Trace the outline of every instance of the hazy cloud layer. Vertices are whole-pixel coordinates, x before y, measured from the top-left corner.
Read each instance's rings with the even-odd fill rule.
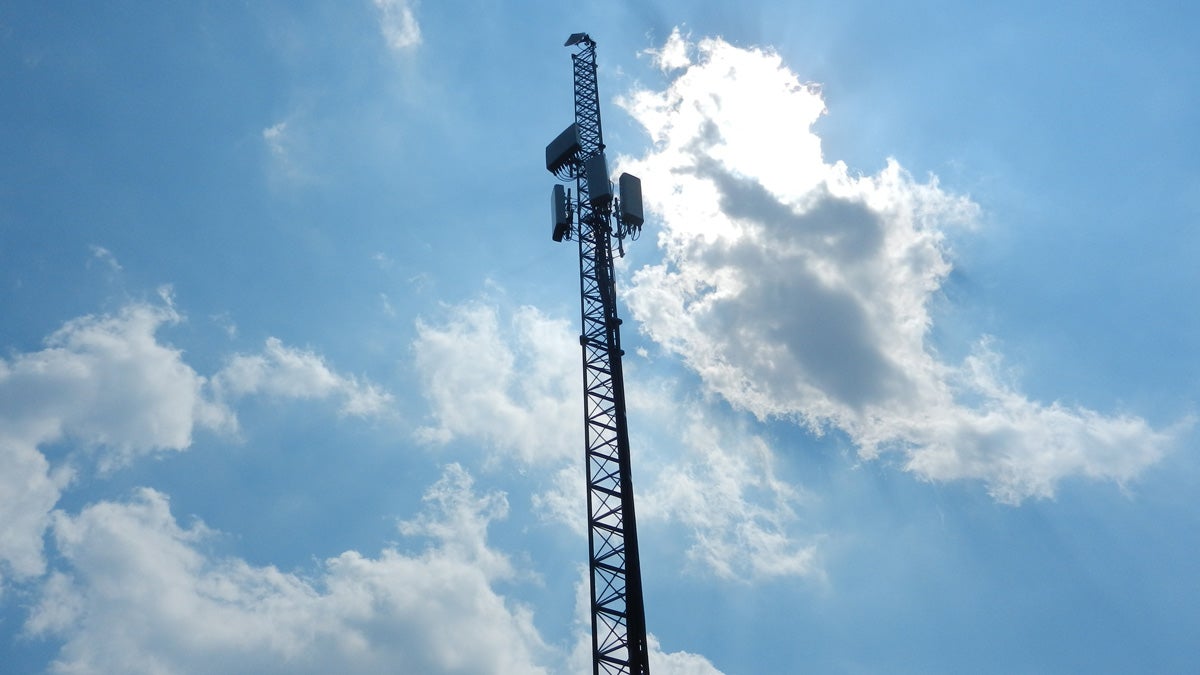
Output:
[[[402,663],[406,671],[426,673],[541,673],[552,654],[533,627],[531,611],[495,592],[494,584],[516,577],[508,557],[490,548],[486,540],[488,523],[507,514],[507,500],[499,493],[477,494],[470,475],[453,465],[425,495],[426,512],[402,528],[407,536],[427,538],[430,546],[415,554],[389,548],[373,559],[351,550],[323,563],[315,579],[251,564],[236,558],[217,558],[205,551],[212,534],[199,522],[185,528],[175,520],[165,495],[145,488],[125,502],[102,502],[89,506],[76,516],[56,513],[53,537],[70,570],[50,576],[25,628],[29,634],[60,637],[65,642],[52,670],[75,673],[331,673],[387,672]]]
[[[976,204],[942,190],[935,179],[918,183],[893,159],[876,175],[854,176],[842,162],[827,163],[811,126],[825,110],[817,87],[802,83],[772,52],[734,47],[716,38],[689,45],[676,32],[653,58],[675,77],[663,91],[640,90],[621,102],[652,136],[653,149],[641,159],[624,159],[621,168],[639,175],[647,186],[647,205],[655,212],[664,262],[637,270],[627,297],[644,332],[695,370],[709,389],[756,416],[792,418],[819,432],[834,426],[848,433],[866,458],[887,450],[905,453],[908,468],[928,480],[981,479],[1002,502],[1052,494],[1058,481],[1069,476],[1128,481],[1161,456],[1173,438],[1134,416],[1109,416],[1078,407],[1032,401],[996,375],[1000,357],[981,339],[975,355],[960,365],[941,362],[928,343],[930,301],[950,271],[943,233],[976,222]]]

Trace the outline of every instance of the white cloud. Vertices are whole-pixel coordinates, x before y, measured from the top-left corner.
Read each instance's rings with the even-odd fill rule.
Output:
[[[232,558],[217,559],[204,551],[212,533],[201,524],[180,527],[163,494],[144,488],[129,501],[92,504],[76,516],[56,513],[53,536],[71,571],[50,576],[25,628],[29,634],[58,636],[65,642],[52,669],[60,673],[174,673],[197,672],[250,673],[371,673],[389,671],[401,664],[408,673],[545,673],[544,662],[554,656],[533,627],[531,611],[495,592],[494,585],[517,577],[507,557],[487,546],[487,524],[506,515],[507,505],[502,493],[476,494],[469,474],[452,465],[425,496],[426,513],[403,527],[405,534],[429,538],[430,546],[416,555],[389,548],[373,559],[351,551],[326,561],[313,579]]]
[[[362,417],[378,415],[386,411],[392,401],[392,396],[374,384],[351,375],[342,375],[330,369],[321,356],[313,352],[285,346],[276,338],[272,337],[267,339],[262,353],[234,355],[213,378],[213,388],[222,399],[255,394],[294,399],[319,399],[336,398],[342,401],[340,414]]]
[[[44,573],[43,534],[49,523],[49,515],[72,476],[70,471],[62,468],[53,469],[45,457],[32,445],[3,438],[0,442],[0,591],[4,589],[6,575],[21,579],[34,577]]]
[[[661,49],[647,49],[642,52],[649,55],[656,67],[665,72],[681,69],[691,65],[691,60],[689,56],[691,45],[681,33],[678,27],[675,27]]]
[[[418,430],[419,438],[430,443],[446,443],[457,438],[482,441],[496,458],[512,456],[527,464],[559,461],[577,456],[582,430],[578,340],[565,321],[550,319],[533,307],[519,307],[502,327],[497,308],[478,302],[448,308],[446,320],[437,324],[418,319],[413,351],[423,390],[431,406],[435,424]]]
[[[197,429],[232,433],[238,420],[226,400],[253,393],[292,398],[337,398],[345,415],[364,416],[381,414],[392,398],[373,384],[333,372],[317,354],[285,347],[276,340],[269,340],[263,354],[235,356],[211,382],[185,362],[181,350],[158,341],[158,329],[181,320],[171,301],[169,289],[162,290],[162,304],[133,303],[110,315],[89,315],[71,320],[45,340],[45,348],[0,360],[0,582],[6,576],[26,580],[45,571],[42,541],[51,511],[77,472],[71,465],[86,456],[93,456],[101,472],[111,471],[147,455],[188,449]],[[43,452],[44,447],[60,442],[81,450],[54,464]]]
[[[45,350],[20,354],[8,363],[0,362],[0,417],[6,437],[34,446],[68,437],[103,450],[101,465],[109,469],[151,452],[183,449],[190,445],[194,427],[226,429],[232,422],[232,412],[204,397],[205,380],[183,361],[181,351],[158,342],[156,332],[164,324],[178,322],[179,316],[170,304],[158,306],[138,303],[124,307],[117,315],[85,316],[68,322],[46,340]]]
[[[9,360],[0,359],[0,573],[6,569],[18,579],[43,573],[42,535],[48,523],[49,514],[74,474],[66,464],[53,466],[38,447],[62,441],[77,443],[96,454],[100,470],[109,471],[144,455],[189,447],[194,429],[227,430],[235,424],[232,412],[204,395],[206,381],[182,360],[182,352],[158,341],[156,334],[160,326],[180,321],[167,290],[162,291],[163,305],[133,303],[114,315],[90,315],[74,319],[47,338],[44,350],[17,354]]]
[[[683,651],[671,652],[663,652],[659,640],[652,634],[647,637],[649,648],[649,660],[651,671],[656,675],[722,675],[722,671],[718,669],[706,658],[702,655]]]
[[[651,134],[655,148],[640,160],[624,158],[621,168],[642,176],[648,206],[658,217],[664,262],[636,271],[628,297],[633,314],[650,337],[685,360],[710,390],[757,416],[794,418],[819,432],[831,426],[847,431],[866,458],[891,449],[906,453],[909,469],[930,480],[983,479],[997,498],[1007,502],[1052,494],[1056,483],[1069,475],[1127,481],[1161,456],[1173,438],[1134,416],[1109,417],[1083,408],[1035,402],[992,376],[998,357],[983,344],[977,357],[959,365],[942,362],[928,343],[929,303],[950,270],[942,237],[949,228],[974,225],[978,208],[970,200],[944,192],[935,179],[918,183],[893,159],[876,176],[853,176],[841,162],[827,163],[811,126],[825,110],[819,90],[799,81],[776,54],[709,39],[683,50],[675,33],[660,54],[696,53],[696,58],[662,91],[638,91],[621,103]],[[688,64],[672,55],[670,64]]]
[[[379,12],[380,29],[388,45],[393,51],[400,52],[410,51],[420,45],[422,39],[420,28],[413,10],[414,2],[410,0],[374,0],[375,5]]]

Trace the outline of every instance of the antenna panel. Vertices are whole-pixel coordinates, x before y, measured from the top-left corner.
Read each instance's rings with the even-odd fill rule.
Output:
[[[579,139],[577,125],[573,123],[555,138],[546,148],[546,169],[556,175],[565,166],[572,162],[581,147]]]
[[[612,187],[609,178],[606,160],[604,153],[600,152],[585,161],[585,172],[590,203],[598,206],[608,203],[613,197]]]
[[[628,227],[637,228],[644,223],[641,185],[640,178],[624,172],[619,178],[618,184],[619,188],[620,210],[618,215],[621,222]]]
[[[556,183],[553,187],[552,196],[552,216],[553,224],[552,237],[555,242],[561,242],[568,233],[570,229],[571,217],[566,192],[564,186]]]

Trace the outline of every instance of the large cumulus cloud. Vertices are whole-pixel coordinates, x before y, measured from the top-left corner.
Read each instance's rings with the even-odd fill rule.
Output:
[[[643,158],[624,158],[622,169],[639,174],[647,186],[646,200],[661,226],[658,242],[664,260],[634,272],[629,304],[645,333],[696,371],[708,389],[761,418],[791,418],[820,433],[834,427],[848,434],[868,459],[888,450],[902,453],[908,469],[931,480],[982,479],[998,499],[1008,502],[1052,494],[1058,482],[1071,475],[1126,482],[1159,458],[1171,444],[1173,432],[1153,429],[1143,418],[1031,400],[1001,376],[1001,359],[984,336],[964,363],[945,363],[929,343],[930,303],[951,270],[944,236],[954,228],[975,226],[979,207],[967,198],[944,191],[935,178],[918,182],[893,159],[875,175],[855,175],[843,163],[827,161],[812,126],[826,110],[819,88],[802,82],[773,52],[735,47],[717,38],[690,44],[676,32],[654,56],[671,80],[662,90],[642,89],[623,99],[622,104],[648,131],[654,146]]]

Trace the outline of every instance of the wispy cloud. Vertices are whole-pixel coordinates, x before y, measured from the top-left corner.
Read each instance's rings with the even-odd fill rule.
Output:
[[[101,261],[108,267],[111,272],[116,273],[122,272],[123,268],[113,253],[108,249],[102,246],[96,245],[91,245],[90,248],[94,259]]]
[[[285,143],[288,123],[284,120],[269,127],[264,128],[261,135],[269,150],[272,154],[278,157],[286,157],[286,147]]]
[[[663,262],[635,272],[629,295],[630,308],[648,335],[695,370],[710,390],[761,418],[793,418],[818,433],[832,426],[848,432],[868,459],[888,450],[905,454],[908,469],[930,480],[982,479],[999,501],[1012,502],[1053,495],[1057,482],[1071,475],[1125,482],[1159,459],[1171,444],[1174,433],[1152,429],[1140,416],[1103,414],[1079,407],[1033,401],[997,375],[1001,358],[984,338],[975,356],[958,365],[942,361],[928,343],[930,301],[952,268],[943,242],[947,230],[975,226],[978,207],[968,199],[944,191],[934,179],[919,183],[893,159],[875,176],[854,175],[842,162],[827,163],[811,125],[826,111],[819,90],[800,81],[773,52],[735,47],[717,38],[682,46],[676,32],[656,57],[677,74],[663,91],[641,90],[626,98],[622,104],[649,132],[655,148],[641,159],[625,159],[622,166],[657,188],[647,193],[648,205],[660,218]]]
[[[294,119],[285,119],[263,129],[261,135],[269,159],[267,166],[270,178],[281,185],[311,184],[317,180],[307,154],[308,147],[303,132],[303,125],[298,126]]]
[[[279,339],[272,337],[267,339],[262,352],[255,354],[238,354],[229,359],[226,365],[213,377],[212,386],[218,397],[223,400],[249,395],[262,395],[290,399],[337,399],[341,401],[340,414],[362,417],[379,415],[386,411],[392,400],[391,394],[375,384],[352,375],[343,375],[330,368],[322,357],[314,352],[286,346]]]
[[[411,0],[373,0],[379,13],[380,29],[389,47],[395,52],[408,52],[420,45],[422,40],[421,31],[414,12],[415,2]]]

